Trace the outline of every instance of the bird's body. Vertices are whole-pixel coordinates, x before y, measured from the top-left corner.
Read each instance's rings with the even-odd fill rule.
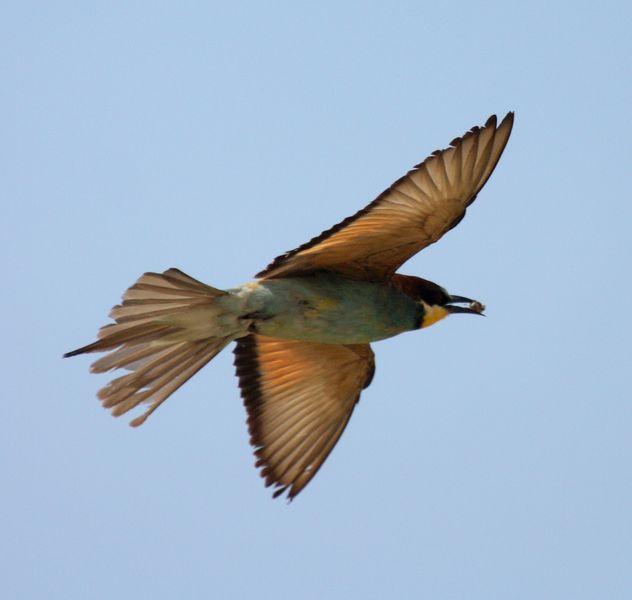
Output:
[[[370,343],[431,325],[453,313],[482,314],[483,304],[451,293],[433,282],[396,272],[405,261],[458,224],[494,169],[510,136],[514,113],[509,113],[499,125],[494,115],[481,127],[473,128],[443,151],[437,151],[393,184],[365,208],[301,246],[276,258],[255,280],[228,290],[216,289],[172,268],[162,273],[146,273],[124,293],[123,302],[109,313],[115,321],[101,328],[96,342],[65,354],[69,356],[90,352],[108,352],[91,366],[93,373],[125,368],[128,372],[98,391],[102,403],[117,417],[144,403],[150,407],[130,424],[140,426],[165,400],[231,342],[236,341],[235,364],[258,466],[267,484],[276,486],[275,497],[285,491],[291,499],[309,483],[341,436],[363,389],[370,384],[376,367]]]
[[[228,294],[218,300],[218,305],[224,306],[237,317],[236,321],[242,325],[242,331],[278,338],[334,344],[356,344],[373,342],[419,328],[424,310],[417,301],[391,285],[352,280],[330,273],[322,273],[303,277],[285,278],[249,282],[234,289],[227,290]]]

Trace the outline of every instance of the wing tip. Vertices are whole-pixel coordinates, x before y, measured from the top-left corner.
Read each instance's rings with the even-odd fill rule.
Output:
[[[508,111],[499,124],[497,114],[493,114],[488,117],[483,126],[474,126],[463,135],[455,138],[449,143],[449,147],[455,147],[468,138],[486,128],[494,127],[497,131],[508,125],[510,133],[513,125],[515,115],[515,111]],[[438,150],[431,154],[431,156],[443,152]]]
[[[497,127],[498,119],[496,114],[490,115],[485,123],[484,127],[489,127],[493,125],[494,127],[499,128],[506,122],[513,122],[515,115],[515,111],[509,110],[505,115],[500,122]]]
[[[510,133],[513,126],[513,125],[515,117],[515,112],[513,111],[508,111],[497,128],[499,130],[505,126],[509,127],[509,131]]]

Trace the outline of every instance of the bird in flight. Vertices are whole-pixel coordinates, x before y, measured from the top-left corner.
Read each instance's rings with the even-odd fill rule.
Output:
[[[285,493],[290,500],[303,490],[318,471],[344,431],[363,390],[370,384],[376,367],[370,343],[413,330],[425,328],[453,313],[482,314],[482,303],[450,293],[434,282],[396,272],[403,263],[457,225],[492,173],[510,137],[514,116],[510,111],[498,125],[496,115],[452,141],[448,148],[436,151],[394,183],[366,207],[306,243],[276,258],[250,282],[224,291],[201,282],[174,268],[161,273],[145,273],[124,294],[121,304],[114,306],[109,316],[115,321],[99,329],[97,341],[63,355],[67,357],[91,352],[108,352],[91,365],[91,372],[100,373],[116,369],[129,370],[97,392],[103,405],[117,417],[145,403],[147,409],[129,423],[134,427],[141,425],[166,399],[234,340],[235,364],[256,461],[267,486],[274,486],[274,498]]]

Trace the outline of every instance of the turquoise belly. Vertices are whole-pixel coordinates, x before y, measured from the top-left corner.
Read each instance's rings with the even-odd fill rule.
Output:
[[[319,275],[310,277],[265,280],[252,284],[248,284],[232,291],[240,293],[244,301],[243,314],[253,314],[253,329],[260,334],[279,338],[342,344],[365,343],[387,338],[418,327],[421,307],[409,297],[384,285],[347,280],[333,275]]]

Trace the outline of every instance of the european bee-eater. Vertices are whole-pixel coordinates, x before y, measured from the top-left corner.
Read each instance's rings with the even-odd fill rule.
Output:
[[[202,283],[176,269],[142,275],[109,314],[115,322],[102,327],[95,342],[64,355],[108,351],[90,367],[96,374],[120,368],[131,372],[115,379],[97,393],[104,406],[118,417],[145,402],[150,407],[130,423],[140,426],[165,400],[231,342],[236,340],[235,366],[248,417],[251,444],[266,484],[276,486],[274,497],[286,492],[291,500],[313,479],[343,432],[363,389],[370,384],[375,367],[370,343],[433,324],[452,313],[481,314],[485,306],[466,297],[452,295],[434,282],[395,272],[407,260],[457,225],[492,173],[509,139],[514,119],[510,111],[498,126],[496,116],[451,142],[449,148],[435,152],[393,184],[366,207],[296,249],[279,256],[252,281],[224,291]]]

